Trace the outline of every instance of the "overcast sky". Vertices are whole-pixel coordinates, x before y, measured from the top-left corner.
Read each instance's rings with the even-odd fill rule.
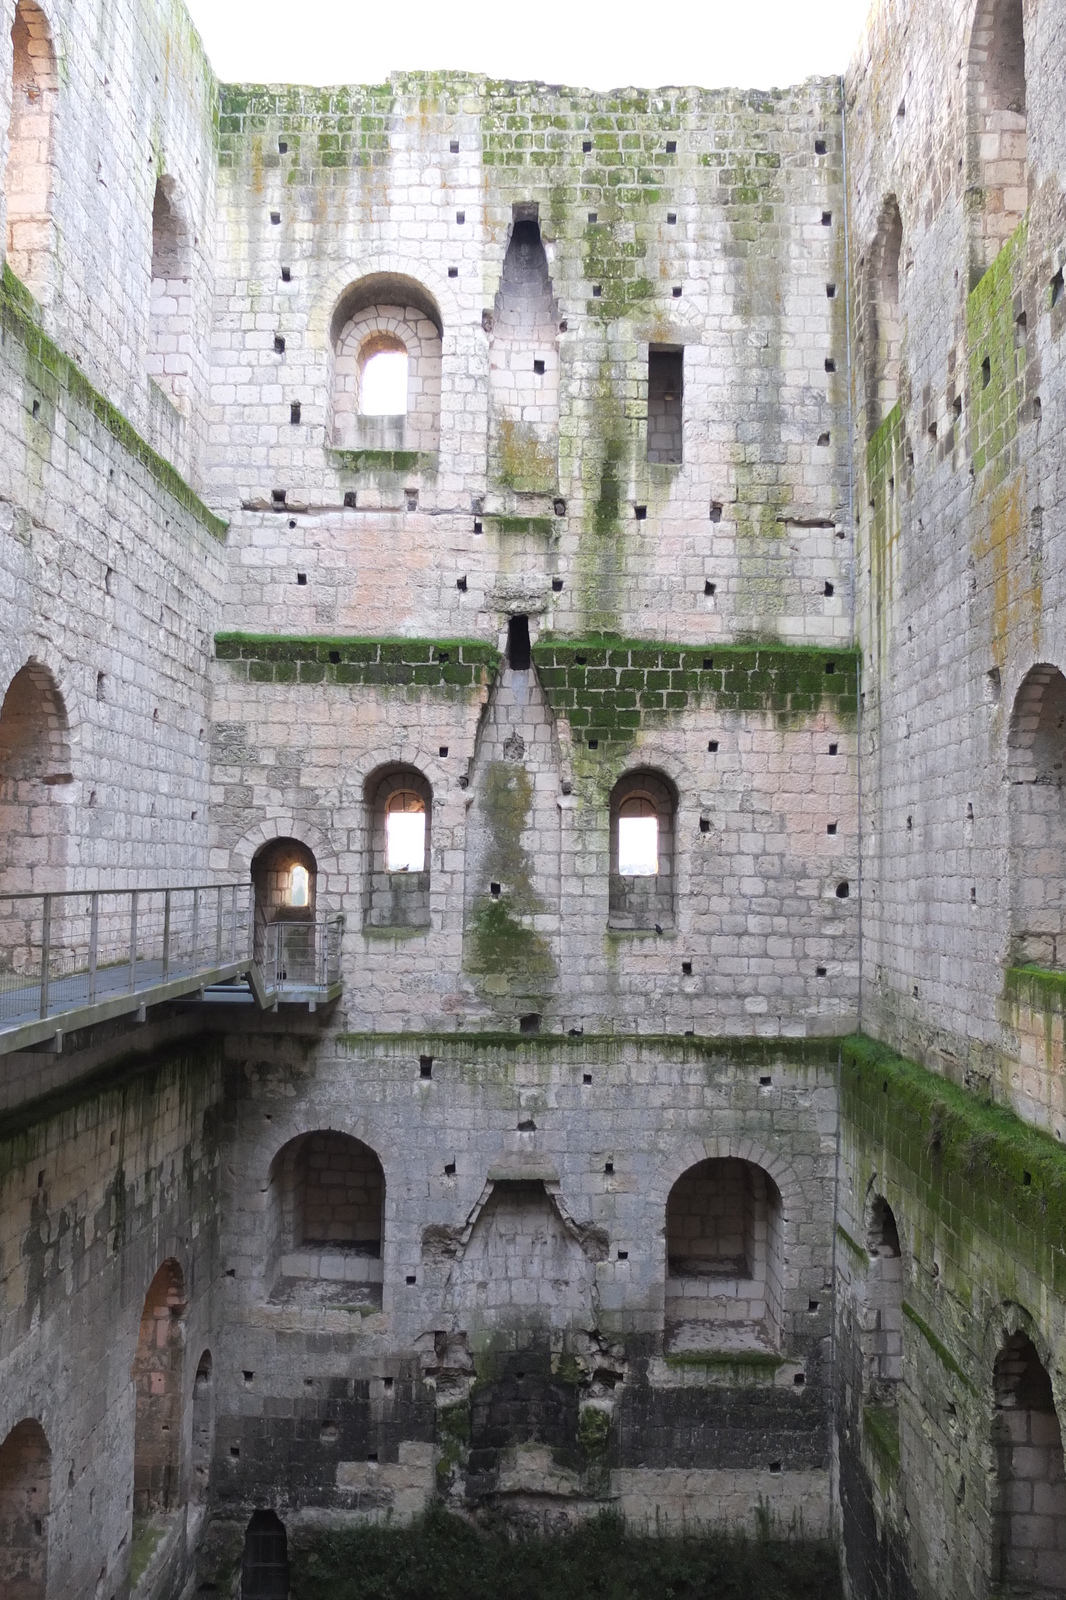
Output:
[[[626,86],[690,85],[770,88],[844,70],[857,40],[871,0],[600,0],[393,0],[297,0],[186,0],[216,71],[226,81],[333,83],[383,81],[394,70],[457,69],[599,89]]]

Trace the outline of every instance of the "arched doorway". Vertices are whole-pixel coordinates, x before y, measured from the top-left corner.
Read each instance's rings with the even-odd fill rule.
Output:
[[[0,1594],[7,1600],[45,1600],[46,1588],[51,1459],[49,1444],[38,1421],[26,1419],[12,1429],[0,1447]]]
[[[1022,1332],[1007,1338],[996,1360],[994,1373],[995,1411],[993,1437],[998,1467],[998,1500],[996,1530],[998,1572],[993,1574],[1008,1592],[1047,1595],[1066,1593],[1066,1481],[1061,1434],[1050,1378],[1031,1340]]]
[[[173,1509],[180,1501],[180,1456],[182,1413],[183,1318],[185,1303],[183,1275],[178,1262],[169,1259],[158,1269],[145,1299],[132,1375],[136,1391],[134,1474],[134,1516],[143,1517]]]

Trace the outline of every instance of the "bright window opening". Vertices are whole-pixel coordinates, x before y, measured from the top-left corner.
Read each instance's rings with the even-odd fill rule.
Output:
[[[643,796],[631,796],[622,803],[619,814],[618,829],[618,871],[623,876],[655,876],[658,872],[658,841],[659,825],[657,808],[652,800]]]
[[[379,351],[368,358],[362,370],[360,413],[365,416],[404,416],[408,409],[408,357],[406,351],[389,349]]]
[[[390,796],[386,806],[386,872],[422,872],[425,867],[426,816],[425,805],[421,797],[411,791],[401,791]]]
[[[309,897],[310,879],[308,869],[301,865],[296,865],[291,869],[289,904],[295,908],[306,908],[309,904]]]

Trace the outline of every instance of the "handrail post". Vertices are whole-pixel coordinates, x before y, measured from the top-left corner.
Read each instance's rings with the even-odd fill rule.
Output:
[[[136,971],[139,895],[135,889],[131,894],[129,984],[129,991],[134,992],[136,985]]]
[[[170,939],[171,917],[171,891],[168,887],[164,894],[163,963],[162,977],[164,982],[168,980],[170,968]]]
[[[231,922],[230,961],[236,960],[237,952],[237,886],[235,882],[231,887],[231,905],[230,910]]]
[[[216,894],[216,941],[215,966],[220,967],[222,962],[223,921],[222,902],[222,890],[219,885],[215,890]]]
[[[43,901],[42,945],[40,984],[40,1002],[39,1015],[44,1019],[48,1013],[51,926],[52,894],[44,894]]]
[[[90,898],[91,902],[90,913],[90,936],[88,982],[88,1000],[90,1004],[94,1003],[96,998],[96,989],[98,954],[99,916],[99,892],[93,892]]]
[[[194,887],[193,892],[193,902],[191,928],[191,948],[192,970],[199,970],[201,966],[201,957],[199,947],[199,917],[200,903],[199,899],[200,891],[199,887]]]

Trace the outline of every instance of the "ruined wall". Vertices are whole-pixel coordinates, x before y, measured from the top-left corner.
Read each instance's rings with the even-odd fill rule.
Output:
[[[213,1344],[210,1292],[216,1265],[219,1153],[216,1108],[220,1090],[219,1046],[203,1041],[179,1051],[161,1051],[149,1063],[135,1057],[112,1069],[94,1094],[67,1094],[24,1114],[7,1114],[0,1132],[0,1195],[2,1327],[0,1342],[0,1437],[28,1417],[41,1424],[49,1449],[50,1507],[35,1540],[46,1549],[48,1595],[125,1594],[131,1577],[151,1571],[179,1589],[203,1515],[203,1486],[193,1473],[192,1425],[195,1376],[201,1352]],[[153,1277],[168,1257],[179,1265],[185,1299],[180,1315],[184,1359],[169,1380],[178,1390],[180,1480],[172,1485],[174,1515],[155,1524],[134,1520],[135,1392],[132,1373],[144,1301]]]
[[[223,1324],[209,1558],[225,1566],[255,1504],[271,1505],[294,1530],[362,1517],[411,1516],[438,1490],[452,1503],[565,1521],[616,1499],[638,1526],[753,1525],[760,1498],[777,1529],[813,1534],[829,1525],[828,1387],[835,1125],[834,1046],[648,1041],[339,1036],[314,1050],[310,1025],[296,1037],[283,1024],[230,1040],[220,1316]],[[782,1286],[779,1311],[759,1328],[743,1321],[736,1285],[721,1281],[722,1305],[698,1324],[667,1311],[666,1199],[674,1182],[691,1164],[724,1155],[762,1165],[781,1197],[780,1239],[755,1246],[776,1251]],[[326,1127],[360,1141],[380,1158],[386,1188],[379,1254],[319,1246],[286,1256],[290,1141]]]

